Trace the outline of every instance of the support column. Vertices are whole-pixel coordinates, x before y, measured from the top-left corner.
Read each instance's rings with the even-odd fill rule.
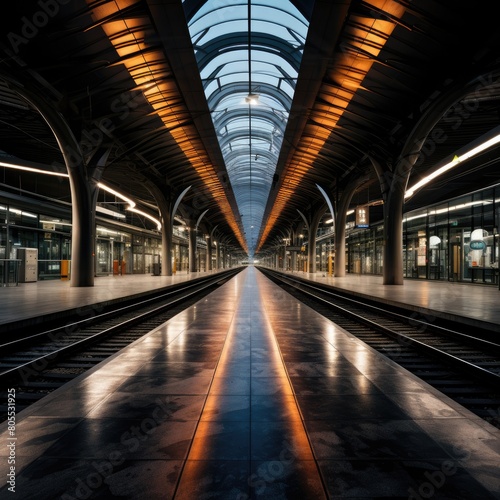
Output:
[[[189,260],[188,267],[189,272],[196,272],[197,268],[196,267],[196,241],[197,233],[196,228],[193,222],[189,220],[188,229],[189,227],[188,242],[189,242],[188,255]]]
[[[334,272],[334,277],[345,277],[346,258],[345,260],[346,252],[345,246],[346,234],[346,223],[347,213],[353,196],[357,188],[365,182],[368,178],[363,178],[347,185],[337,202],[335,217],[334,248],[335,253]]]
[[[206,270],[211,272],[212,268],[212,240],[210,236],[209,235],[207,239],[206,237],[207,246],[206,261]]]
[[[226,267],[226,261],[225,263],[226,254],[225,245],[221,245],[220,251],[221,263],[221,269],[225,269]]]
[[[406,181],[403,186],[401,182],[396,186],[393,185],[392,191],[384,205],[384,236],[383,259],[383,284],[388,284],[401,285],[404,283],[403,274],[403,214],[404,196]]]
[[[96,204],[98,191],[97,183],[91,183],[77,175],[70,175],[72,210],[71,266],[71,272],[70,287],[83,287],[94,286],[95,264],[96,224],[95,219]]]
[[[172,276],[173,272],[172,265],[172,258],[173,236],[173,229],[172,224],[170,220],[170,215],[168,218],[162,217],[162,236],[161,263],[161,276]]]
[[[217,271],[220,267],[220,242],[215,241],[216,247],[216,264],[215,268]]]
[[[43,89],[33,86],[31,82],[25,81],[21,83],[9,75],[9,87],[17,93],[35,109],[39,112],[54,134],[62,153],[68,173],[71,193],[72,219],[71,260],[71,272],[70,287],[85,287],[94,285],[95,230],[95,214],[98,189],[96,180],[89,176],[81,147],[69,124],[69,119],[62,114],[58,108],[58,103],[47,100],[43,97]]]
[[[173,210],[171,206],[172,201],[170,191],[166,186],[162,185],[161,181],[157,179],[155,183],[145,179],[144,184],[154,197],[157,203],[162,226],[161,235],[162,244],[160,257],[161,267],[161,276],[172,276],[173,272],[172,265],[173,233],[173,219],[178,203],[176,203]],[[176,202],[180,202],[179,198]]]
[[[310,230],[308,236],[308,258],[307,269],[308,273],[312,274],[316,274],[316,234],[317,226],[315,231]]]
[[[292,252],[291,250],[291,271],[293,272],[297,270],[297,251],[293,250]]]
[[[316,236],[319,223],[326,210],[326,206],[321,209],[313,216],[312,220],[309,225],[308,242],[308,272],[311,274],[315,274],[317,269],[316,262]]]
[[[472,79],[465,73],[463,82],[458,80],[450,87],[431,102],[422,113],[409,135],[396,161],[392,170],[385,164],[383,168],[380,163],[371,159],[378,176],[384,201],[384,238],[383,261],[383,284],[403,285],[403,275],[402,222],[405,190],[413,167],[419,156],[428,135],[450,107],[479,85],[483,79],[483,75],[478,75]],[[498,78],[498,70],[488,73],[488,79]]]

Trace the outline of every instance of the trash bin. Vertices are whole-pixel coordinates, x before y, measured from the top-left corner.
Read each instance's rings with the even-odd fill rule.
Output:
[[[160,276],[161,271],[160,264],[161,263],[153,263],[153,275],[156,276]]]
[[[68,260],[61,260],[61,266],[60,270],[61,280],[67,280],[69,279],[70,271],[70,261]]]

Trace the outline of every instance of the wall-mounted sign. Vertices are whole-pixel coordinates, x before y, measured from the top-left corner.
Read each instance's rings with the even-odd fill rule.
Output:
[[[473,250],[483,250],[486,248],[486,244],[484,241],[480,240],[475,240],[470,242],[470,249]]]
[[[356,208],[356,224],[355,224],[357,228],[368,228],[369,226],[369,212],[368,207],[364,206]]]

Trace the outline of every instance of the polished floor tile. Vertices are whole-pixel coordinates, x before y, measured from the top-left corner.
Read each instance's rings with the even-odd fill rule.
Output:
[[[182,460],[126,460],[118,454],[100,460],[69,460],[65,458],[41,458],[24,472],[17,482],[16,489],[23,494],[12,495],[17,498],[43,500],[66,499],[90,499],[107,500],[112,499],[123,500],[166,499],[173,498],[175,488],[182,466]]]
[[[254,268],[249,268],[213,293],[134,344],[18,415],[17,498],[42,500],[60,498],[178,500],[228,499],[235,500],[319,500],[329,498],[416,500],[427,498],[462,500],[500,498],[498,467],[500,456],[500,432],[445,397],[272,284]],[[0,498],[11,498],[5,487],[8,449],[0,446]],[[7,442],[8,434],[2,428],[0,442]]]
[[[175,459],[182,460],[186,458],[196,426],[196,421],[177,421],[173,423],[168,420],[168,409],[164,409],[161,402],[158,402],[157,411],[152,411],[149,416],[141,419],[115,418],[99,418],[85,419],[65,434],[45,452],[44,456],[54,458],[60,457],[90,459],[105,459],[114,454],[118,454],[125,459]]]
[[[307,425],[310,438],[317,459],[359,460],[406,459],[446,459],[450,456],[437,442],[427,435],[423,434],[421,428],[411,420],[370,420],[366,418],[355,420],[343,420],[333,417],[329,422],[310,420]]]
[[[441,460],[436,461],[432,460],[413,461],[407,460],[384,460],[380,461],[366,460],[348,460],[344,461],[320,460],[320,466],[331,499],[364,499],[383,498],[417,500],[423,498],[428,498],[438,500],[469,500],[473,499],[492,500],[499,497],[486,489],[465,470],[451,461]]]
[[[182,480],[176,491],[175,500],[181,500],[208,499],[212,498],[234,500],[245,500],[250,498],[250,491],[251,487],[248,479],[251,477],[250,461],[246,460],[194,460],[186,463],[182,473]]]
[[[382,391],[366,377],[362,375],[353,375],[351,376],[319,377],[300,377],[296,376],[290,377],[295,393],[300,396],[315,395],[333,395],[382,394]]]

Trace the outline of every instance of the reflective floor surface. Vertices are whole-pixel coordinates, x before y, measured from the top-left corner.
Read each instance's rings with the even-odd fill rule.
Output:
[[[19,414],[13,437],[3,425],[0,437],[0,498],[49,500],[82,498],[101,499],[268,499],[375,498],[500,499],[500,432],[422,382],[272,284],[251,266],[218,290],[108,360]],[[15,443],[15,495],[8,491],[9,443]]]

